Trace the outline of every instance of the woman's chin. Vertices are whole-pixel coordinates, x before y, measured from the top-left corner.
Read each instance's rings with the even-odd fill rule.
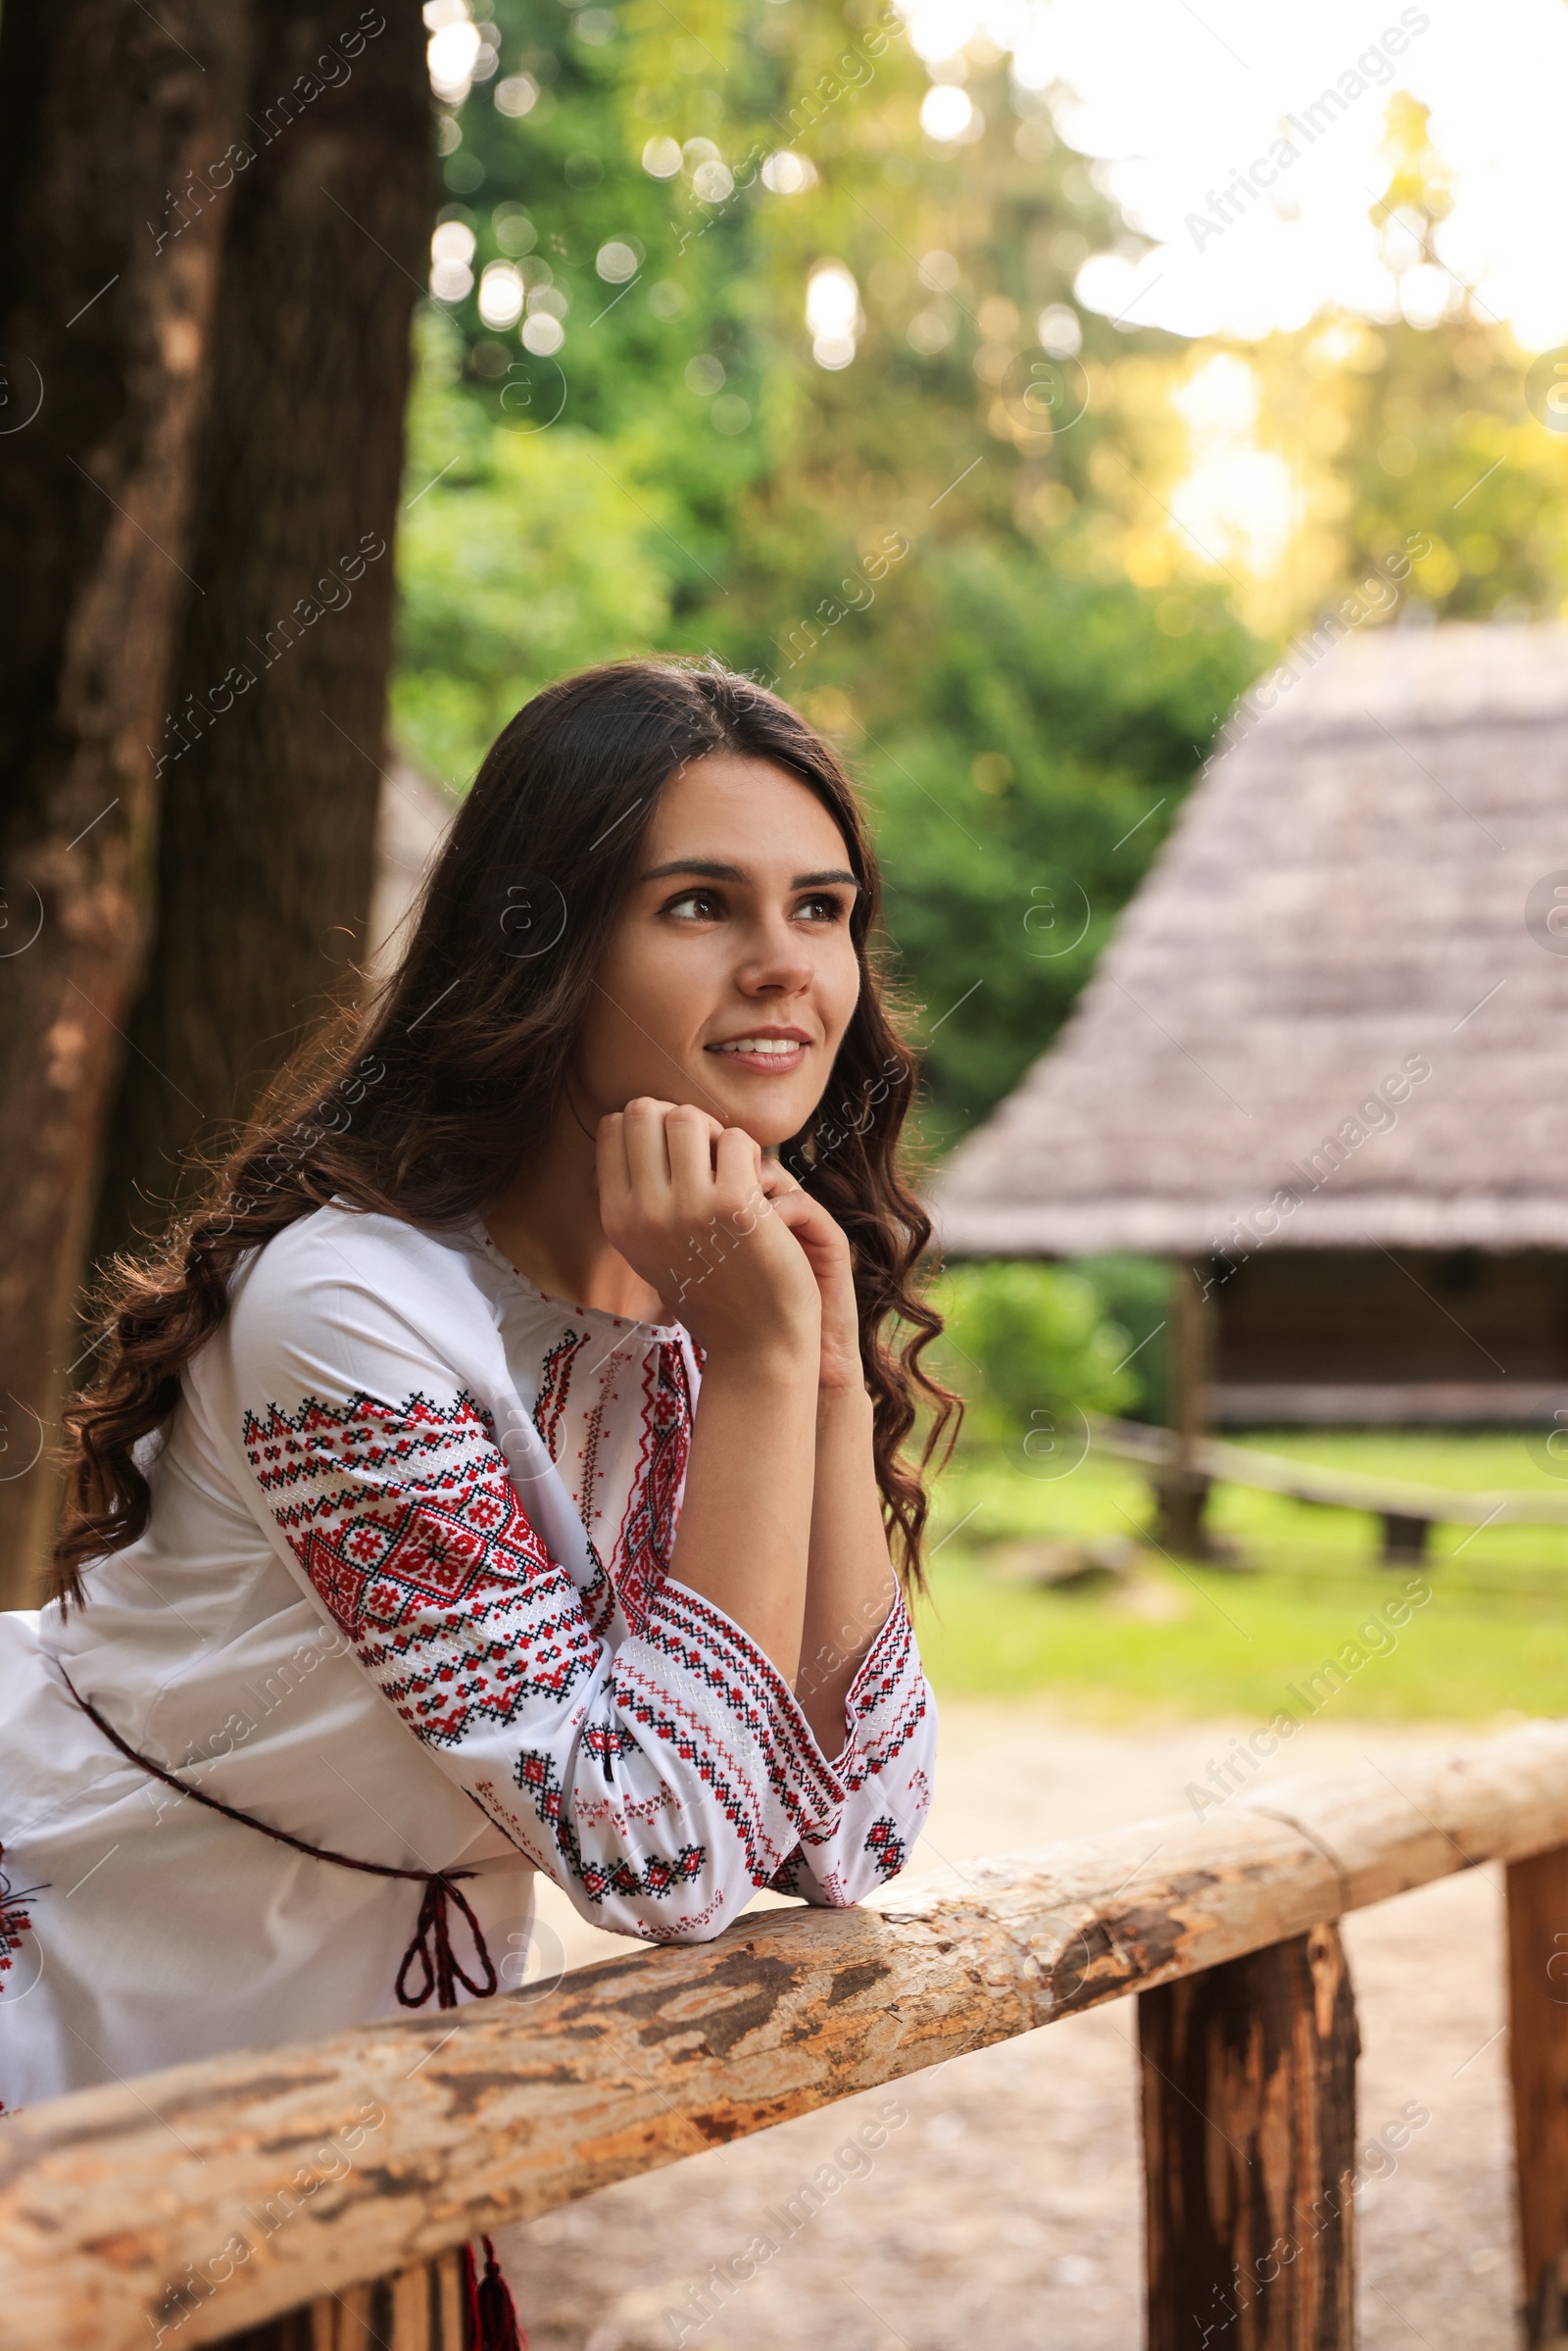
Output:
[[[738,1112],[730,1115],[721,1114],[726,1125],[739,1128],[746,1133],[764,1151],[774,1151],[798,1131],[804,1120],[769,1119],[753,1112]]]
[[[813,1106],[809,1101],[780,1100],[786,1090],[775,1084],[764,1089],[774,1100],[760,1099],[765,1091],[760,1086],[742,1095],[740,1089],[731,1087],[707,1104],[725,1126],[738,1128],[748,1134],[761,1148],[772,1151],[804,1127]]]

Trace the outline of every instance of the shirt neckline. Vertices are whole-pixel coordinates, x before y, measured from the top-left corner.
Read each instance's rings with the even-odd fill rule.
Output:
[[[516,1289],[531,1302],[578,1320],[599,1331],[645,1335],[653,1343],[677,1345],[686,1337],[683,1326],[655,1324],[613,1314],[608,1310],[589,1307],[541,1291],[497,1245],[486,1228],[482,1216],[474,1216],[469,1227],[470,1238],[507,1284]]]

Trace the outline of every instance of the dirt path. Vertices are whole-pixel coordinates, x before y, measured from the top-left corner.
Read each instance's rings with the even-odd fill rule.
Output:
[[[1131,2351],[1141,2337],[1133,2007],[1118,2003],[603,2193],[511,2233],[528,2282],[523,2314],[534,2351],[665,2351],[683,2341],[710,2351]],[[1498,1872],[1475,1871],[1352,1918],[1346,1926],[1361,2019],[1360,2136],[1365,2141],[1411,2100],[1431,2110],[1393,2174],[1357,2198],[1360,2345],[1382,2351],[1509,2351],[1516,2340],[1503,2041]],[[1171,1809],[1244,1725],[1198,1723],[1115,1734],[1073,1727],[1043,1707],[948,1703],[943,1709],[936,1805],[906,1882],[934,1867]],[[1292,1742],[1291,1770],[1333,1770],[1369,1757],[1390,1775],[1452,1742],[1443,1730],[1312,1724]],[[761,2232],[781,2247],[707,2325],[670,2320],[716,2263]],[[573,1966],[626,1946],[582,1926],[551,1887],[547,1910]],[[859,2125],[879,2117],[886,2140],[872,2156],[848,2147]],[[820,2210],[799,2193],[815,2177],[824,2186]]]

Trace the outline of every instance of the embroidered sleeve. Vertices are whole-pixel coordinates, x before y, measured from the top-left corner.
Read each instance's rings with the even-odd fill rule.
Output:
[[[831,1768],[845,1791],[843,1806],[831,1828],[808,1830],[771,1881],[773,1887],[822,1906],[838,1906],[858,1900],[904,1869],[930,1805],[936,1732],[936,1706],[924,1674],[902,1592],[857,1673],[846,1701],[846,1741]]]
[[[362,1390],[253,1403],[243,1416],[244,1452],[297,1564],[352,1641],[361,1664],[432,1755],[593,1923],[657,1941],[704,1940],[717,1934],[793,1854],[828,1838],[847,1802],[846,1785],[820,1755],[789,1688],[737,1623],[682,1585],[662,1583],[638,1633],[612,1651],[597,1633],[575,1580],[552,1558],[514,1489],[488,1414],[472,1396],[427,1384],[393,1400]],[[853,1774],[890,1735],[881,1689],[861,1674],[860,1726],[844,1754]]]

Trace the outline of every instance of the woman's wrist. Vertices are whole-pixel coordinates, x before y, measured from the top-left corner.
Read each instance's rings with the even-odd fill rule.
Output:
[[[819,1343],[814,1330],[783,1330],[762,1335],[717,1336],[705,1346],[704,1388],[716,1380],[731,1388],[750,1386],[772,1390],[808,1388],[816,1392]]]
[[[873,1401],[864,1384],[863,1374],[858,1368],[840,1380],[817,1380],[817,1420],[831,1419],[835,1425],[848,1425],[862,1419],[868,1431],[873,1421]]]

